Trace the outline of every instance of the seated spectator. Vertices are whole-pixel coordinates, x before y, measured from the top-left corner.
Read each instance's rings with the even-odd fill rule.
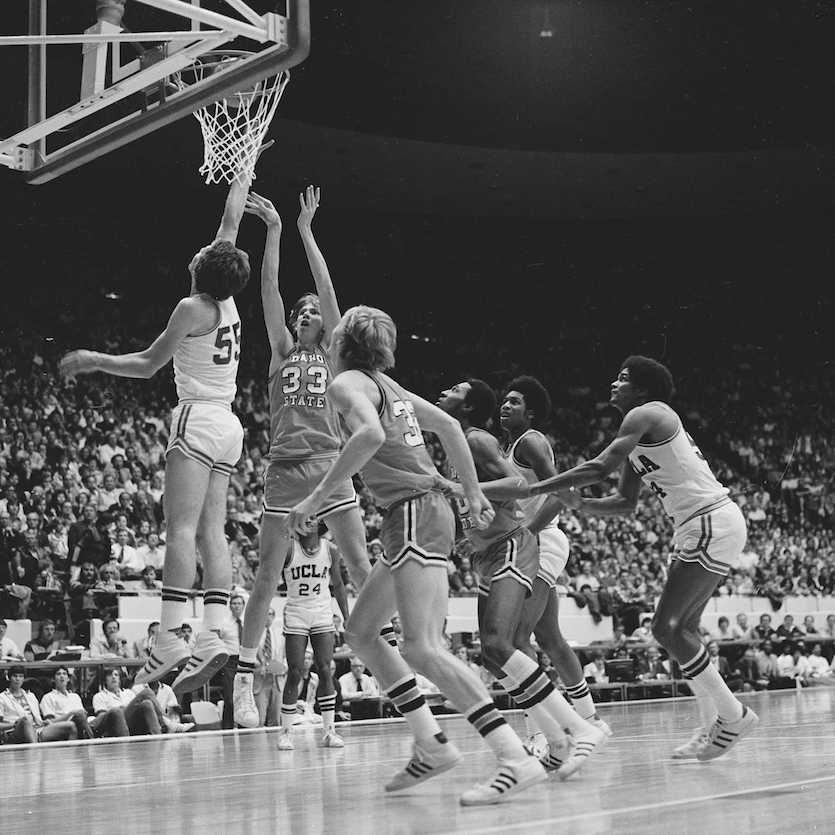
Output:
[[[467,646],[460,644],[453,650],[453,654],[470,668],[474,672],[478,675],[480,675],[480,666],[476,664],[471,660],[470,653]]]
[[[177,633],[185,642],[191,650],[193,649],[196,642],[196,637],[190,624],[187,623],[183,623]]]
[[[152,530],[148,535],[147,542],[137,548],[137,552],[139,560],[145,566],[151,566],[155,568],[157,577],[161,577],[165,559],[165,545],[161,541],[159,535],[156,531]]]
[[[583,667],[583,674],[587,682],[597,684],[607,684],[609,680],[605,670],[605,655],[602,650],[594,650],[590,655],[590,661]]]
[[[0,618],[0,661],[24,661],[25,657],[13,640],[7,637],[7,623],[5,619]]]
[[[116,539],[111,550],[111,562],[115,564],[121,579],[126,580],[137,580],[145,566],[136,548],[129,543],[130,536],[129,531],[123,529],[116,532]]]
[[[99,570],[99,580],[95,585],[91,592],[96,603],[98,615],[102,620],[114,618],[118,613],[118,593],[125,590],[125,585],[121,582],[117,569],[111,564],[105,564]]]
[[[37,636],[26,644],[24,648],[24,655],[26,660],[30,662],[35,662],[47,660],[60,649],[60,642],[55,639],[56,627],[56,623],[50,619],[46,619],[40,622]]]
[[[833,677],[833,671],[831,666],[822,653],[822,645],[819,643],[814,643],[811,653],[807,656],[807,668],[804,676],[807,683],[814,683],[819,679],[829,679]]]
[[[777,665],[778,675],[774,686],[778,688],[786,688],[801,685],[808,669],[808,662],[803,650],[802,645],[786,640],[783,645],[781,654],[777,657]]]
[[[63,626],[66,626],[66,619],[64,603],[65,589],[63,582],[58,576],[52,563],[49,559],[43,559],[39,566],[39,572],[35,581],[32,609],[29,614],[37,618],[51,617]]]
[[[755,652],[757,662],[759,671],[759,679],[766,680],[770,688],[778,677],[777,655],[773,652],[773,643],[769,638],[761,642]]]
[[[732,691],[737,692],[741,691],[745,692],[767,689],[771,679],[763,674],[754,649],[749,647],[734,668],[728,682]]]
[[[802,637],[804,633],[798,626],[794,624],[794,619],[792,615],[788,614],[785,615],[782,623],[777,629],[775,634],[779,638],[792,640],[793,639]]]
[[[250,545],[244,549],[242,557],[237,565],[238,569],[238,583],[248,592],[252,591],[259,564],[259,553],[257,547]]]
[[[37,741],[42,742],[77,739],[79,735],[77,724],[73,721],[57,721],[47,724],[41,715],[37,698],[33,693],[23,688],[25,670],[23,666],[15,665],[8,670],[9,687],[0,694],[0,720],[6,723],[16,723],[22,719],[28,720],[34,729]]]
[[[352,656],[350,662],[350,672],[346,673],[339,678],[340,688],[344,700],[361,697],[379,697],[379,690],[372,677],[366,673],[364,663],[356,656]]]
[[[79,739],[91,739],[95,736],[93,730],[88,721],[87,713],[78,694],[69,690],[70,674],[68,667],[57,667],[53,673],[53,689],[42,697],[40,703],[40,710],[44,721],[48,724],[56,722],[73,722],[76,726]]]
[[[749,626],[747,614],[743,613],[738,613],[736,617],[736,621],[735,625],[731,627],[731,632],[734,640],[741,641],[747,641],[755,639],[754,629]]]
[[[770,614],[765,613],[760,616],[760,619],[758,625],[754,627],[754,637],[759,640],[774,639],[776,633],[771,624],[772,620]]]
[[[804,617],[803,625],[799,630],[805,635],[818,635],[818,630],[815,625],[814,615],[809,614]]]
[[[719,647],[716,641],[710,640],[706,646],[709,662],[715,666],[723,679],[728,680],[731,672],[729,663],[727,659],[719,653]]]
[[[160,625],[158,621],[153,621],[148,627],[146,636],[136,640],[133,644],[132,651],[132,657],[143,660],[147,660],[153,650],[157,640]]]
[[[826,625],[823,630],[822,637],[835,638],[835,614],[828,614],[826,620]]]
[[[4,591],[6,611],[12,619],[26,619],[28,615],[39,567],[39,561],[27,553],[16,550],[5,564],[0,563],[0,587]]]
[[[636,643],[649,644],[654,642],[654,638],[652,634],[652,618],[648,616],[641,619],[641,625],[632,632],[628,639],[630,643],[634,642]]]
[[[126,724],[130,735],[158,735],[167,732],[168,728],[161,708],[152,691],[146,687],[138,694],[122,687],[122,672],[117,668],[108,668],[103,671],[104,679],[103,687],[93,697],[93,708],[97,717],[114,708],[123,710]]]
[[[140,577],[140,584],[138,590],[145,592],[154,591],[152,592],[160,591],[162,587],[162,581],[157,578],[156,568],[152,565],[146,565],[142,571]]]
[[[118,621],[114,618],[107,618],[102,625],[103,636],[90,642],[90,655],[94,658],[115,657],[122,658],[131,658],[127,641],[119,632],[120,626]]]
[[[85,562],[80,567],[78,577],[70,583],[68,594],[69,598],[69,609],[72,631],[72,639],[85,647],[89,648],[91,633],[91,621],[98,616],[98,608],[95,598],[94,591],[99,581],[98,571],[93,563]]]
[[[462,575],[461,582],[461,586],[457,592],[457,596],[466,597],[478,597],[478,587],[476,575],[471,571],[467,571]]]
[[[638,660],[638,679],[644,681],[662,680],[671,678],[670,660],[662,659],[660,650],[657,646],[651,645],[646,648],[643,654]]]
[[[730,626],[729,620],[725,615],[718,617],[716,629],[710,633],[712,639],[719,641],[730,641],[735,640],[734,632]]]

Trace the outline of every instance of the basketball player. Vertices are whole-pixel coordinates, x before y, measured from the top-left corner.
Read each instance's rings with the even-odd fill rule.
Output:
[[[369,667],[407,723],[414,738],[412,761],[384,787],[391,792],[408,790],[456,765],[462,755],[443,733],[420,692],[412,669],[432,681],[472,724],[494,751],[499,768],[485,784],[475,786],[461,797],[462,806],[499,803],[545,778],[546,773],[536,758],[528,756],[520,740],[501,715],[476,674],[442,646],[441,634],[448,604],[447,559],[454,541],[454,516],[444,493],[453,486],[439,475],[425,447],[421,427],[437,433],[459,475],[462,490],[470,504],[472,525],[482,528],[491,522],[494,513],[478,487],[473,461],[458,423],[424,400],[408,392],[382,372],[393,366],[397,328],[387,314],[372,307],[353,307],[343,317],[333,335],[338,373],[328,393],[351,435],[330,470],[309,497],[293,508],[287,520],[290,529],[300,535],[308,532],[315,517],[344,479],[362,468],[363,477],[378,506],[387,508],[381,531],[384,552],[360,591],[346,628],[347,641]],[[402,656],[380,636],[381,628],[397,611],[402,626]]]
[[[515,642],[529,657],[535,657],[529,638],[533,632],[538,643],[552,661],[578,714],[610,736],[608,725],[597,716],[595,706],[578,657],[562,635],[559,625],[559,600],[556,591],[557,580],[565,568],[569,555],[569,541],[558,525],[558,512],[562,504],[556,496],[551,495],[518,500],[525,517],[525,526],[537,538],[540,561],[531,596],[524,603]],[[539,430],[551,411],[551,400],[544,386],[533,376],[520,376],[510,382],[500,408],[500,423],[509,440],[504,455],[529,484],[556,475],[553,447]],[[529,738],[525,746],[539,754],[544,754],[534,729],[528,724]],[[489,499],[489,486],[484,484],[483,489]]]
[[[635,510],[642,482],[652,489],[675,524],[674,547],[668,578],[651,624],[654,637],[676,659],[691,682],[704,726],[696,729],[691,740],[674,751],[674,758],[712,759],[725,753],[758,724],[758,715],[737,700],[710,660],[698,634],[700,617],[714,590],[737,562],[746,541],[746,525],[740,508],[729,498],[729,491],[718,480],[669,403],[674,391],[672,375],[664,365],[644,356],[629,356],[611,387],[610,403],[625,416],[615,440],[595,458],[529,487],[529,495],[558,491],[566,504],[581,511],[602,516],[627,515]],[[575,489],[603,481],[620,466],[621,472],[616,493],[599,499],[581,497]]]
[[[235,685],[235,721],[244,727],[256,727],[259,720],[252,689],[257,650],[269,607],[281,577],[290,537],[286,521],[287,513],[318,484],[331,467],[344,441],[336,412],[326,393],[334,372],[330,354],[333,331],[341,316],[327,264],[313,237],[312,222],[320,201],[320,191],[310,186],[300,196],[300,212],[297,224],[305,248],[318,295],[306,294],[296,302],[285,325],[286,313],[278,282],[281,219],[270,201],[252,192],[245,211],[258,215],[267,225],[267,241],[262,269],[261,292],[266,327],[271,349],[269,381],[271,444],[265,482],[260,548],[260,562],[249,602]],[[349,473],[316,515],[326,523],[357,587],[361,586],[370,570],[358,500]]]
[[[324,731],[321,743],[323,747],[344,748],[344,742],[334,729],[336,694],[330,667],[333,655],[335,630],[331,602],[332,598],[331,589],[344,618],[348,618],[348,602],[342,579],[339,554],[328,540],[320,537],[318,528],[291,540],[283,571],[287,589],[287,601],[284,608],[284,626],[285,648],[288,671],[282,696],[281,727],[277,746],[279,750],[293,750],[291,731],[295,715],[299,688],[302,680],[305,654],[309,638],[313,651],[319,682],[316,698],[323,719]]]
[[[536,538],[525,526],[525,516],[515,499],[508,499],[502,491],[508,488],[514,490],[527,483],[504,456],[497,439],[483,427],[496,408],[496,398],[491,388],[482,380],[470,379],[441,392],[437,405],[458,421],[464,432],[483,491],[492,481],[494,518],[486,528],[476,527],[467,499],[457,498],[459,515],[464,533],[473,546],[472,566],[479,579],[478,615],[484,665],[545,735],[548,749],[541,757],[541,764],[564,780],[583,767],[590,756],[601,748],[607,738],[603,729],[594,727],[574,711],[537,662],[529,641],[530,632],[521,637],[518,631],[526,598],[531,595],[533,583],[539,571],[539,554]],[[458,476],[453,461],[451,475],[457,482]],[[533,657],[527,656],[521,647],[526,647]]]
[[[159,640],[135,680],[138,685],[153,682],[185,664],[173,687],[179,693],[202,687],[229,657],[219,632],[228,607],[232,568],[224,531],[226,496],[230,475],[242,452],[243,428],[230,407],[235,396],[241,339],[241,321],[233,297],[249,281],[250,265],[247,254],[235,246],[248,186],[234,182],[230,189],[216,238],[193,257],[189,265],[191,292],[176,305],[163,332],[146,350],[117,356],[86,350],[70,352],[61,360],[60,371],[66,378],[97,371],[128,378],[150,378],[173,358],[178,404],[172,413],[171,430],[166,456],[164,505],[167,530]],[[188,597],[196,573],[196,550],[203,557],[205,586],[203,626],[192,652],[177,631],[188,615]]]

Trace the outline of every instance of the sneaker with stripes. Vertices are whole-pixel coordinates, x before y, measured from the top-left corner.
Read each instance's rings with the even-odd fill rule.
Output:
[[[592,755],[600,750],[606,743],[607,737],[604,731],[591,725],[588,730],[572,736],[573,744],[568,757],[558,769],[557,773],[560,780],[565,780],[584,766]]]
[[[698,751],[707,743],[708,739],[707,730],[703,727],[698,727],[693,732],[690,739],[685,743],[675,748],[672,755],[672,759],[692,759],[696,758]]]
[[[735,722],[727,722],[718,717],[708,732],[707,739],[698,749],[696,753],[696,758],[701,761],[709,760],[723,755],[742,739],[744,735],[755,728],[759,721],[759,716],[747,707],[743,705],[743,713],[741,718]]]
[[[322,747],[329,748],[343,748],[345,743],[342,737],[333,730],[330,730],[323,735],[321,742]]]
[[[396,774],[385,786],[385,792],[396,792],[410,789],[427,780],[453,768],[462,758],[460,751],[450,742],[445,743],[435,752],[425,751],[416,741],[413,745],[413,754],[412,758],[404,769]]]
[[[461,796],[460,801],[461,805],[466,806],[487,805],[505,802],[520,791],[547,779],[547,774],[541,763],[534,757],[528,757],[518,762],[500,764],[488,783],[476,785]]]
[[[160,636],[151,654],[134,679],[135,684],[144,685],[160,680],[169,673],[183,666],[191,656],[191,651],[184,639],[170,633]]]
[[[556,740],[546,744],[544,751],[539,757],[539,760],[547,772],[551,773],[559,770],[567,759],[571,756],[574,746],[573,740],[569,735],[560,740]]]
[[[190,657],[184,668],[172,684],[172,688],[177,695],[195,691],[207,683],[226,663],[229,657],[229,650],[216,632],[212,631],[202,631],[198,635]]]

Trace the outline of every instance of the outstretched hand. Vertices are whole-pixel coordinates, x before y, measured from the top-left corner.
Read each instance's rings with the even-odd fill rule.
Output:
[[[95,370],[95,361],[93,352],[86,350],[78,350],[67,353],[59,362],[59,372],[63,379],[72,379],[80,374],[89,373]]]
[[[282,225],[280,217],[271,201],[261,196],[254,192],[250,192],[247,196],[244,211],[250,214],[254,214],[261,218],[267,226],[277,226],[280,232]]]
[[[314,514],[318,508],[314,502],[308,497],[291,509],[285,520],[285,523],[291,535],[295,538],[309,534],[317,523]]]
[[[320,199],[320,188],[309,185],[299,196],[299,200],[301,208],[297,223],[299,230],[310,229],[314,215],[319,205]]]

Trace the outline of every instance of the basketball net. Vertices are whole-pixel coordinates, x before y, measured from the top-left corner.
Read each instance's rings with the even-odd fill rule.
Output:
[[[198,172],[205,176],[206,184],[225,182],[230,185],[235,181],[244,186],[256,178],[254,171],[261,145],[289,79],[289,72],[285,70],[275,76],[259,82],[251,90],[233,93],[193,113],[200,125],[204,143],[204,161]],[[176,80],[181,89],[188,86],[181,78]]]

